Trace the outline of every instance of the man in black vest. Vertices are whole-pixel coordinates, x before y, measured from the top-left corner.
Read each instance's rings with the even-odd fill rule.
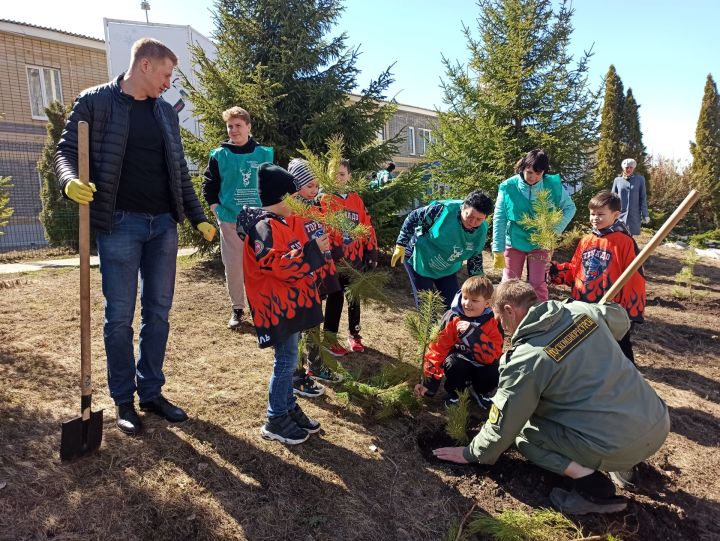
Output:
[[[116,405],[117,425],[124,433],[137,434],[142,426],[134,405],[134,395],[137,390],[141,410],[154,412],[172,422],[187,420],[186,413],[163,397],[161,392],[165,379],[162,371],[169,329],[168,315],[173,301],[178,239],[176,225],[187,217],[209,242],[216,230],[208,221],[193,189],[182,147],[177,113],[160,95],[168,88],[178,58],[168,47],[156,40],[144,38],[132,44],[130,69],[111,82],[83,91],[76,100],[60,140],[55,158],[55,168],[63,195],[80,204],[90,204],[91,225],[95,229],[105,303],[104,337],[110,393]],[[78,181],[78,121],[87,121],[90,129],[90,185]],[[138,285],[138,272],[140,277],[141,317],[139,339],[139,354],[136,361],[133,345],[133,322]]]

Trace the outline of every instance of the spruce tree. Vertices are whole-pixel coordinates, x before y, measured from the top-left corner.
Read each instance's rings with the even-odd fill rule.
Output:
[[[631,158],[637,162],[635,173],[644,176],[646,180],[646,187],[647,189],[648,176],[647,157],[646,148],[642,141],[642,132],[640,127],[639,110],[639,106],[635,99],[631,88],[628,88],[624,101],[623,118],[623,132],[622,159]]]
[[[621,169],[621,163],[624,158],[622,143],[625,138],[624,120],[624,94],[622,82],[616,71],[615,66],[611,64],[605,78],[604,93],[604,101],[601,115],[600,128],[600,136],[597,154],[597,163],[592,185],[593,191],[611,188],[614,179],[619,173]]]
[[[347,157],[356,171],[370,171],[397,151],[395,138],[377,144],[376,135],[392,115],[393,106],[379,104],[393,80],[388,67],[362,91],[358,101],[350,102],[348,94],[356,88],[358,48],[348,48],[346,34],[329,36],[343,9],[339,0],[217,0],[214,8],[216,58],[210,60],[199,47],[194,50],[199,84],[190,92],[190,98],[205,130],[203,138],[198,140],[185,133],[188,155],[198,164],[206,163],[208,151],[226,138],[221,111],[238,104],[248,110],[253,120],[253,135],[262,144],[274,147],[277,162],[284,167],[303,145],[316,152],[327,151],[326,140],[335,135],[343,135]]]
[[[446,73],[443,88],[447,112],[441,112],[427,160],[440,163],[432,170],[437,181],[450,186],[452,195],[462,196],[472,189],[482,188],[492,194],[496,193],[498,183],[514,173],[514,165],[520,157],[533,148],[543,147],[551,156],[553,172],[560,172],[567,182],[581,182],[587,178],[596,129],[597,97],[588,87],[588,64],[591,53],[586,51],[575,63],[568,50],[573,28],[571,22],[573,10],[569,2],[563,1],[554,9],[551,0],[480,0],[476,39],[470,27],[462,27],[472,57],[466,65],[443,57]]]
[[[716,228],[720,226],[720,101],[716,84],[711,74],[708,74],[705,86],[703,99],[696,129],[695,141],[690,143],[690,149],[693,156],[693,162],[691,168],[691,177],[693,185],[703,195],[700,203],[701,212],[713,220]]]
[[[78,205],[62,196],[53,165],[53,158],[69,112],[60,102],[53,101],[45,110],[48,121],[46,126],[47,130],[47,136],[37,165],[37,169],[42,179],[41,194],[42,209],[40,215],[40,220],[44,229],[46,239],[51,246],[58,246],[77,247],[78,241]]]

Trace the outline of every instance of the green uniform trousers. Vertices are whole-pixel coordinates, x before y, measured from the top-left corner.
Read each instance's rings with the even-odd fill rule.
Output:
[[[635,465],[647,459],[660,449],[669,433],[670,425],[668,412],[643,436],[630,442],[627,446],[619,449],[607,450],[588,440],[579,433],[545,418],[531,417],[514,441],[521,454],[536,465],[560,475],[564,473],[571,461],[592,469],[609,472],[629,470]]]

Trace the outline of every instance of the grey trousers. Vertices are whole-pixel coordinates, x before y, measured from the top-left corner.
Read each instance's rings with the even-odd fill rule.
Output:
[[[233,309],[245,309],[245,295],[243,269],[243,263],[244,243],[240,238],[237,233],[235,224],[227,222],[219,222],[220,242],[221,255],[225,271],[227,289],[228,291]]]
[[[635,438],[629,433],[627,446],[609,451],[592,445],[587,439],[575,431],[544,418],[531,417],[516,438],[515,443],[521,454],[537,465],[562,476],[572,460],[588,468],[607,472],[629,470],[635,465],[647,459],[660,449],[669,433],[670,425],[668,412],[641,438]]]

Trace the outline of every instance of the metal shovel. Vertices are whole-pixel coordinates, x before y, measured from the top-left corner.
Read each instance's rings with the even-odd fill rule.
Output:
[[[79,206],[79,237],[80,283],[81,363],[80,388],[81,392],[81,417],[62,423],[60,454],[61,460],[71,460],[95,451],[101,446],[103,423],[103,410],[91,412],[92,387],[91,382],[90,282],[89,248],[90,239],[89,204]],[[85,184],[89,184],[89,128],[87,122],[81,121],[78,124],[78,158],[79,180]]]

